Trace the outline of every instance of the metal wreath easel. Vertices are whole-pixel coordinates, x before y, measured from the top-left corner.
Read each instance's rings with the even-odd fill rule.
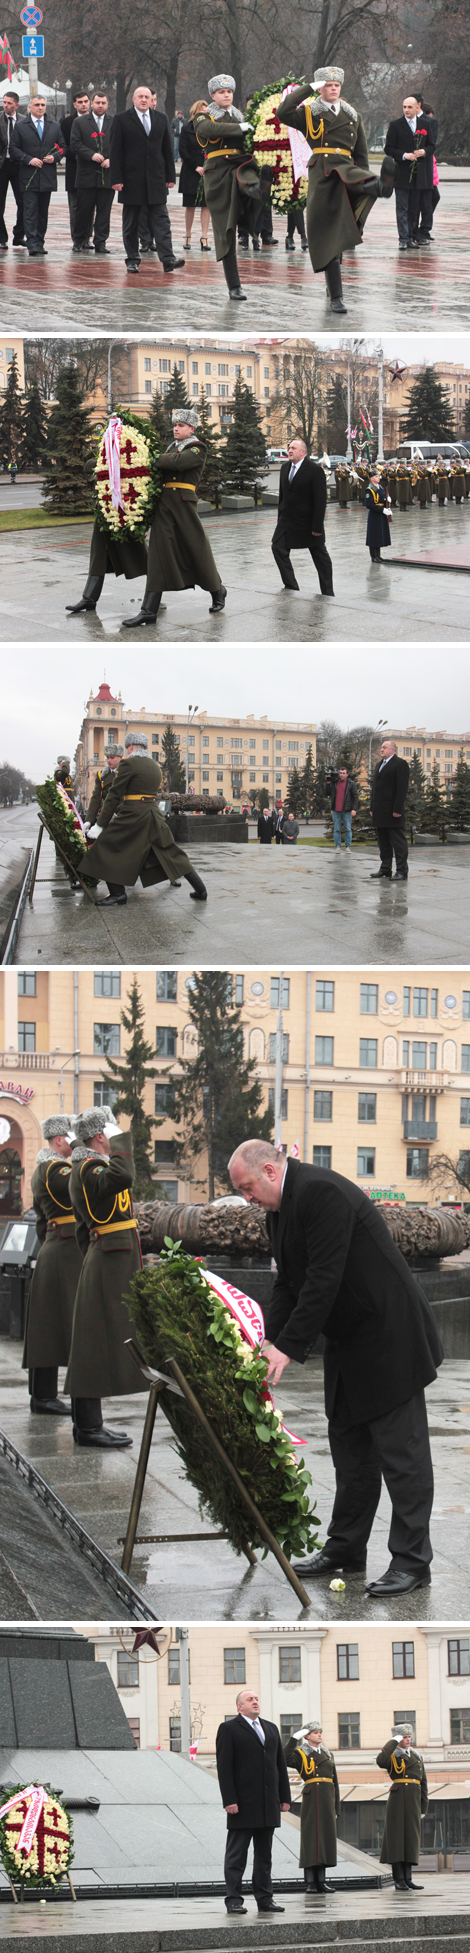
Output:
[[[72,1900],[76,1903],[76,1893],[74,1888],[69,1870],[62,1874],[62,1878],[67,1878],[71,1892]],[[7,1873],[8,1880],[10,1887],[14,1903],[18,1905],[18,1900],[15,1887],[9,1874]],[[25,1879],[21,1878],[20,1902],[24,1902],[25,1892]],[[36,1888],[41,1896],[41,1887]]]
[[[93,897],[87,884],[66,854],[63,845],[51,832],[42,810],[38,816],[40,827],[35,853],[30,887],[28,896],[29,906],[32,906],[34,890],[37,874],[44,831],[47,833],[62,861],[73,876],[75,881],[79,884],[90,902],[95,906]],[[50,876],[42,879],[52,884],[54,878]]]
[[[172,1356],[167,1359],[171,1376],[149,1367],[133,1338],[128,1338],[126,1346],[149,1387],[149,1396],[121,1564],[126,1575],[130,1572],[156,1416],[159,1402],[165,1414],[164,1392],[169,1391],[184,1399],[208,1441],[217,1459],[231,1478],[252,1520],[304,1608],[309,1608],[311,1604],[309,1595],[244,1484],[240,1475],[214,1430],[178,1363]],[[258,1560],[247,1542],[242,1549],[251,1566],[258,1566]],[[179,1539],[195,1538],[193,1534],[180,1534]],[[208,1537],[225,1537],[220,1533]]]

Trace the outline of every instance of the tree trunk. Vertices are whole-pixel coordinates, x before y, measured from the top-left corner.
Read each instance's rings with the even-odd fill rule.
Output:
[[[180,53],[180,47],[176,46],[173,51],[166,73],[166,84],[165,111],[170,122],[171,123],[176,111],[176,88],[178,68]]]

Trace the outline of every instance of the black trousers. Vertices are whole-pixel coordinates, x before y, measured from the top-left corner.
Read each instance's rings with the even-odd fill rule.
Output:
[[[263,1903],[272,1897],[273,1889],[271,1871],[273,1827],[253,1828],[228,1828],[224,1868],[226,1887],[226,1898],[240,1898],[242,1881],[245,1869],[250,1841],[253,1840],[253,1861],[252,1886],[254,1895],[258,1903]]]
[[[303,206],[299,204],[287,212],[287,236],[292,239],[296,230],[301,238],[305,240],[306,236],[304,212]]]
[[[76,197],[76,207],[74,223],[74,242],[79,245],[87,242],[93,229],[93,238],[95,249],[105,244],[109,234],[111,210],[114,197],[114,190],[100,187],[96,189],[77,188]]]
[[[38,250],[43,242],[47,229],[49,207],[51,191],[38,191],[32,186],[30,189],[25,189],[23,202],[24,220],[24,226],[28,250],[33,252]]]
[[[72,1410],[73,1424],[76,1429],[87,1430],[101,1429],[103,1424],[101,1398],[82,1398],[78,1397],[72,1399]]]
[[[6,158],[0,167],[0,244],[6,244],[8,240],[8,233],[4,219],[4,215],[7,192],[10,184],[12,188],[16,204],[16,215],[12,235],[13,242],[22,241],[24,236],[23,221],[23,196],[19,189],[19,170],[10,159]]]
[[[431,234],[433,225],[433,197],[432,184],[422,189],[419,193],[418,205],[416,214],[415,235],[419,235],[420,231],[425,232],[427,236]]]
[[[396,868],[401,872],[407,872],[408,854],[408,844],[405,825],[404,814],[399,818],[393,819],[389,826],[377,826],[376,831],[382,865],[386,868],[391,868],[393,863],[393,854],[395,854]]]
[[[365,1552],[380,1498],[382,1475],[392,1502],[392,1516],[388,1543],[395,1569],[402,1571],[413,1571],[429,1566],[433,1556],[429,1533],[429,1525],[433,1499],[433,1474],[424,1390],[384,1416],[356,1426],[351,1425],[345,1396],[341,1385],[338,1390],[334,1416],[329,1423],[329,1439],[336,1477],[336,1493],[328,1535],[346,1559],[359,1557]]]
[[[32,1368],[28,1375],[28,1385],[31,1398],[42,1402],[56,1400],[58,1389],[58,1368],[53,1366]]]
[[[77,189],[67,191],[68,204],[69,210],[69,217],[70,231],[72,239],[74,242],[75,225],[77,198]]]
[[[148,217],[150,232],[156,243],[158,256],[163,264],[169,263],[174,257],[169,216],[166,203],[160,204],[148,204],[145,208]],[[123,240],[127,264],[139,262],[139,225],[141,214],[141,206],[124,202],[122,220]]]
[[[141,246],[150,249],[154,240],[149,219],[149,208],[147,204],[141,205],[139,220],[139,241]]]
[[[293,545],[287,543],[287,525],[285,517],[280,516],[271,542],[272,552],[281,576],[284,587],[292,589],[298,587],[290,559],[290,549]],[[321,536],[313,536],[308,547],[318,575],[321,592],[333,593],[333,572],[331,559],[327,550],[323,531]]]
[[[400,241],[406,242],[414,236],[417,217],[419,194],[416,181],[414,178],[409,186],[397,186],[395,190],[397,226]]]

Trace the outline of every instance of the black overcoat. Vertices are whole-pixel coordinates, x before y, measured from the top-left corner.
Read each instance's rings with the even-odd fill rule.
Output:
[[[412,152],[422,145],[432,158],[435,146],[430,119],[422,115],[417,116],[416,131],[414,135],[406,118],[404,114],[390,123],[385,142],[385,154],[393,158],[396,165],[395,188],[409,188],[410,182],[415,181],[419,190],[425,188],[427,180],[427,156],[418,159],[416,164],[402,161],[404,154]]]
[[[258,816],[257,829],[258,839],[262,845],[270,845],[277,828],[277,820],[275,816],[269,815],[265,817],[264,813]]]
[[[238,1813],[227,1815],[228,1829],[279,1827],[281,1820],[281,1802],[291,1804],[291,1793],[289,1779],[278,1725],[259,1717],[266,1740],[264,1746],[248,1722],[240,1714],[233,1719],[219,1725],[216,1740],[216,1754],[219,1785],[224,1807],[231,1803],[238,1803]]]
[[[368,511],[368,517],[366,535],[366,545],[370,548],[378,548],[390,546],[391,542],[389,523],[385,513],[387,498],[384,488],[380,485],[375,487],[371,485],[366,489],[365,498],[365,505]]]
[[[173,147],[170,128],[166,114],[157,110],[150,110],[151,128],[148,137],[135,107],[114,116],[110,154],[110,185],[124,184],[117,201],[135,205],[165,203],[167,198],[167,184],[175,182],[176,176]]]
[[[57,161],[63,156],[63,140],[58,122],[45,113],[43,135],[39,140],[36,126],[29,114],[15,124],[11,139],[10,152],[12,160],[19,165],[19,186],[22,194],[30,182],[31,175],[35,181],[29,186],[39,192],[55,192],[57,188]],[[55,159],[51,164],[43,162],[42,168],[31,168],[31,157],[36,156],[44,157],[52,153]]]
[[[371,802],[371,812],[376,827],[391,825],[395,816],[403,814],[409,781],[409,767],[407,762],[395,755],[387,761],[385,767],[380,760],[375,767],[372,783]]]
[[[77,118],[77,112],[74,108],[71,113],[61,118],[59,124],[63,145],[63,152],[65,156],[65,185],[67,193],[74,191],[76,187],[77,159],[71,149],[71,135],[72,127]]]
[[[198,485],[206,457],[206,450],[196,431],[181,441],[172,440],[158,461],[163,478],[162,492],[157,503],[151,526],[149,539],[147,587],[152,591],[200,587],[215,593],[220,587],[221,579],[214,560],[208,537],[197,512]]]
[[[200,205],[205,206],[205,196],[203,178],[196,171],[203,166],[203,154],[191,120],[187,120],[182,125],[179,141],[179,153],[181,165],[178,188],[179,193],[183,198],[183,205],[188,208],[195,207],[197,199]]]
[[[312,539],[312,532],[322,535],[327,496],[326,478],[323,468],[306,455],[293,478],[289,483],[290,461],[283,463],[280,472],[278,511],[278,520],[283,518],[287,526],[286,544],[288,549],[309,547]]]
[[[368,1423],[402,1404],[436,1378],[436,1367],[443,1359],[442,1346],[430,1305],[393,1240],[377,1207],[352,1182],[334,1172],[305,1165],[289,1159],[279,1211],[267,1213],[266,1224],[278,1270],[266,1319],[266,1338],[295,1361],[304,1363],[321,1332],[325,1339],[325,1400],[328,1417],[333,1417],[338,1383],[342,1383],[352,1424]]]
[[[70,136],[70,149],[77,162],[76,189],[101,189],[112,190],[111,169],[102,171],[93,160],[95,152],[102,154],[104,158],[110,158],[110,146],[114,117],[107,111],[103,118],[103,125],[100,132],[92,111],[88,115],[75,117]]]

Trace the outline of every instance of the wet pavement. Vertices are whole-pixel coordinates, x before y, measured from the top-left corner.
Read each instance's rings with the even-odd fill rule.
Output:
[[[138,613],[145,583],[107,576],[97,611],[68,619],[64,606],[79,599],[87,575],[91,523],[0,533],[0,618],[4,636],[14,641],[65,640],[66,645],[101,644],[119,638],[135,657],[135,646],[158,649],[159,643],[203,641],[216,648],[230,642],[286,641],[311,642],[372,638],[378,641],[467,641],[469,629],[468,578],[445,567],[426,574],[425,565],[386,561],[399,550],[408,557],[430,548],[448,550],[454,555],[470,547],[470,502],[394,512],[393,549],[384,552],[383,566],[372,565],[365,543],[367,513],[356,503],[343,512],[335,502],[327,508],[326,538],[333,562],[335,601],[321,597],[316,573],[307,550],[291,552],[300,592],[285,592],[272,558],[271,541],[277,514],[273,508],[203,517],[220,574],[228,589],[226,608],[220,615],[209,616],[209,595],[201,589],[167,593],[156,626],[129,636],[123,629],[123,619]]]
[[[27,333],[55,332],[176,330],[231,332],[240,330],[240,308],[229,301],[221,265],[216,265],[214,249],[207,257],[201,253],[195,224],[193,246],[182,270],[166,276],[156,256],[144,257],[138,277],[127,276],[122,247],[120,208],[115,201],[112,212],[109,258],[72,254],[64,184],[61,180],[58,194],[51,199],[46,258],[29,260],[25,251],[9,249],[0,265],[0,333],[8,328]],[[343,277],[348,329],[355,333],[386,330],[435,330],[468,325],[470,274],[468,251],[468,214],[470,202],[470,176],[467,169],[440,165],[441,195],[431,247],[399,255],[394,199],[377,204],[367,222],[362,247],[343,258]],[[243,310],[243,330],[255,322],[257,330],[344,332],[344,321],[330,312],[323,275],[313,276],[308,253],[285,253],[285,219],[274,217],[277,249],[240,253],[241,278],[248,302]],[[184,231],[181,201],[176,190],[170,193],[169,205],[174,251],[181,256]]]
[[[162,1411],[158,1411],[137,1535],[130,1577],[158,1618],[221,1619],[300,1618],[299,1602],[271,1554],[252,1569],[234,1554],[228,1542],[199,1537],[212,1531],[209,1520],[199,1517],[197,1495],[186,1479]],[[426,1395],[435,1475],[435,1504],[431,1530],[434,1550],[431,1586],[416,1590],[399,1601],[367,1598],[363,1575],[347,1577],[344,1595],[331,1593],[327,1578],[308,1582],[311,1618],[322,1620],[425,1620],[466,1617],[469,1603],[470,1501],[467,1470],[470,1441],[470,1360],[445,1361]],[[105,1401],[105,1418],[134,1437],[132,1450],[110,1454],[76,1450],[70,1421],[30,1416],[26,1374],[21,1371],[21,1347],[5,1338],[0,1340],[0,1428],[33,1463],[105,1552],[120,1565],[147,1400],[145,1395]],[[282,1410],[287,1422],[307,1441],[303,1455],[310,1470],[319,1519],[319,1538],[324,1539],[332,1504],[334,1479],[323,1406],[322,1359],[312,1358],[303,1367],[292,1364],[283,1379]],[[44,1587],[44,1566],[38,1549],[37,1585],[31,1541],[24,1547],[19,1519],[14,1538],[10,1524],[6,1546],[2,1529],[6,1524],[0,1504],[0,1551],[6,1553],[12,1572],[36,1605],[35,1594]],[[369,1547],[368,1577],[378,1577],[390,1563],[387,1548],[390,1508],[387,1492],[383,1492]],[[91,1619],[89,1603],[72,1590],[67,1586],[67,1618]],[[196,1535],[185,1543],[182,1533]]]
[[[470,955],[469,848],[428,847],[411,850],[409,881],[397,884],[369,879],[380,861],[376,848],[365,846],[339,858],[332,847],[319,848],[305,840],[292,851],[237,843],[187,845],[190,858],[208,887],[208,903],[191,902],[186,882],[173,890],[169,884],[144,891],[139,884],[129,892],[126,907],[98,908],[84,895],[73,894],[47,836],[43,842],[32,906],[26,905],[14,961],[27,967],[110,962],[115,965],[173,964],[195,967],[295,964],[466,964]],[[35,809],[17,811],[29,834]]]
[[[283,1893],[284,1918],[259,1918],[252,1895],[247,1893],[248,1918],[227,1915],[221,1898],[135,1899],[127,1908],[122,1900],[79,1900],[75,1906],[60,1898],[45,1906],[8,1907],[3,1913],[2,1934],[6,1952],[35,1938],[48,1948],[73,1939],[75,1953],[88,1941],[102,1948],[107,1943],[141,1953],[145,1944],[163,1953],[176,1953],[176,1949],[220,1949],[221,1945],[242,1949],[286,1947],[377,1947],[398,1948],[408,1942],[419,1953],[424,1949],[451,1948],[453,1953],[467,1948],[470,1910],[470,1874],[423,1873],[422,1862],[419,1868],[420,1893],[412,1892],[406,1898],[392,1887],[364,1892],[342,1891],[306,1900],[302,1894]],[[275,1836],[284,1836],[288,1826],[284,1824]]]

